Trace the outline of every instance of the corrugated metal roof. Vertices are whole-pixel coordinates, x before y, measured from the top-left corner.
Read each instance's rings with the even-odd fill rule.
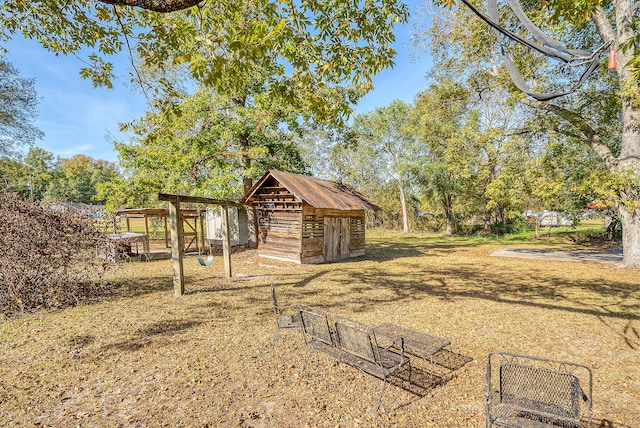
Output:
[[[270,170],[259,180],[242,200],[241,203],[250,204],[253,200],[254,195],[270,176],[275,179],[298,199],[306,202],[315,208],[320,209],[355,210],[379,210],[379,208],[360,193],[350,187],[343,184],[296,174],[274,170]]]

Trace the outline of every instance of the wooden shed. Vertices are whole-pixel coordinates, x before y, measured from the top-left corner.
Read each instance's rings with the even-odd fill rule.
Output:
[[[287,260],[299,263],[321,263],[365,255],[365,210],[375,210],[380,209],[358,192],[342,184],[275,170],[270,170],[259,180],[240,202],[256,207],[258,220],[258,251],[261,256]]]

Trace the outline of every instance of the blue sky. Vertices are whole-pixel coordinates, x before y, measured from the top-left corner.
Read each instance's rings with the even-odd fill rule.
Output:
[[[113,89],[93,88],[91,81],[80,78],[79,71],[84,64],[74,56],[57,56],[47,51],[34,41],[17,38],[5,44],[9,52],[8,60],[16,66],[22,77],[36,79],[36,89],[40,99],[38,120],[36,124],[46,135],[36,145],[62,157],[69,157],[80,153],[98,159],[116,161],[117,157],[112,144],[113,140],[126,140],[124,135],[120,133],[118,124],[139,118],[144,114],[146,107],[145,98],[140,94],[132,91],[128,84],[128,56],[126,52],[120,53],[115,64],[115,72],[118,77]],[[374,77],[374,90],[362,99],[355,109],[355,113],[364,113],[386,105],[397,98],[410,103],[418,93],[427,87],[425,76],[431,65],[431,60],[427,53],[417,56],[409,40],[414,32],[412,19],[409,23],[397,27],[395,48],[398,53],[395,67],[385,71]]]

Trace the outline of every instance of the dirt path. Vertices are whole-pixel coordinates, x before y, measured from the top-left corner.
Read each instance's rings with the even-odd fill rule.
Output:
[[[490,254],[491,256],[539,259],[557,261],[582,262],[588,262],[618,264],[622,262],[622,253],[617,251],[569,251],[546,249],[539,249],[523,248],[519,249],[509,248],[503,248],[495,251]]]

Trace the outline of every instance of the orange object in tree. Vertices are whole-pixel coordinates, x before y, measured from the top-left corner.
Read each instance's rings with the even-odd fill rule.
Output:
[[[614,70],[616,67],[616,52],[615,50],[611,50],[609,53],[608,68],[610,70]]]

